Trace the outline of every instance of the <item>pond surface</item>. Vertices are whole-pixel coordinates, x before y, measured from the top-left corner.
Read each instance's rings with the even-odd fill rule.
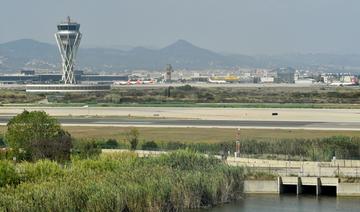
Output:
[[[249,195],[243,199],[233,203],[206,210],[191,210],[198,212],[233,212],[237,211],[246,212],[312,212],[334,212],[338,211],[353,212],[360,212],[360,198],[330,197],[317,197],[312,195],[306,196],[286,195],[282,196],[276,195]]]

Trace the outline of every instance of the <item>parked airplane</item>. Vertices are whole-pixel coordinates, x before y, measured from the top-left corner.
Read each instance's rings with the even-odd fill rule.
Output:
[[[112,83],[115,85],[128,85],[128,81],[116,81]]]
[[[346,82],[348,83],[342,82],[334,82],[329,85],[331,86],[356,86],[357,84],[353,82]]]
[[[141,82],[144,84],[153,84],[156,82],[153,80],[145,80]]]
[[[148,84],[153,84],[156,82],[153,80],[143,80],[145,81],[139,80],[130,80],[126,81],[117,81],[112,84],[117,85],[133,85]]]
[[[225,84],[228,83],[224,80],[212,80],[210,77],[208,80],[209,83],[221,84]]]

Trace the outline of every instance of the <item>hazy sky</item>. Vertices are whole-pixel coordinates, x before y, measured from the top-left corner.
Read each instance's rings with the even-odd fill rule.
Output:
[[[56,43],[53,34],[56,30],[56,24],[65,19],[68,14],[81,23],[81,30],[84,34],[81,46],[105,46],[118,45],[163,47],[179,39],[185,39],[198,46],[222,52],[250,54],[297,53],[360,53],[360,0],[101,0],[0,0],[0,43],[21,38],[32,38],[43,42]]]

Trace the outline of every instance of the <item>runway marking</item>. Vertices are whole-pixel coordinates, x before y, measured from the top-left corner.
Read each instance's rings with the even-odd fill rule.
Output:
[[[137,122],[133,121],[135,122],[128,121],[130,122],[126,121],[127,122],[123,121],[124,122],[118,121],[97,121],[92,123],[97,124],[141,124],[139,125],[144,124],[152,124],[152,122],[143,122],[141,121]]]

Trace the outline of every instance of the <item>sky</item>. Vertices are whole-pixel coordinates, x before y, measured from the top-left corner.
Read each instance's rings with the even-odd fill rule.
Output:
[[[0,43],[26,38],[55,44],[54,33],[56,29],[56,25],[69,15],[81,24],[81,30],[83,37],[81,46],[94,47],[141,46],[160,48],[166,46],[179,39],[183,39],[201,47],[224,53],[251,54],[320,53],[334,53],[339,54],[360,53],[360,0],[101,0],[0,0]]]

